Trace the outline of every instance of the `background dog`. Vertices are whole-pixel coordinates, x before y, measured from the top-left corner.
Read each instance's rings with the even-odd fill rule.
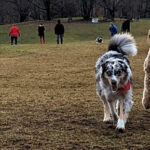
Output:
[[[100,36],[96,38],[96,43],[101,44],[99,43],[103,43],[103,39],[102,36]]]
[[[128,116],[133,104],[132,97],[132,75],[131,68],[129,62],[129,61],[126,56],[134,56],[137,54],[137,50],[136,45],[134,39],[131,35],[126,33],[127,34],[117,34],[112,37],[109,44],[108,51],[98,59],[95,66],[96,76],[96,88],[98,96],[102,99],[104,106],[104,122],[113,122],[113,123],[117,122],[117,129],[125,130],[125,124],[127,120]]]

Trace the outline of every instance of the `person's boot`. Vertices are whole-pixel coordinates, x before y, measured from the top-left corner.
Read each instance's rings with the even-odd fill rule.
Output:
[[[42,39],[40,39],[40,44],[42,44]]]

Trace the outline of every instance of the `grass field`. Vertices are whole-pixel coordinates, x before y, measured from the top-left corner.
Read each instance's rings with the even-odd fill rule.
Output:
[[[104,39],[108,39],[110,38],[110,34],[108,30],[108,29],[110,22],[105,23],[103,22],[97,24],[93,24],[89,22],[78,22],[68,23],[64,22],[65,30],[65,42],[67,43],[74,42],[87,41],[91,41],[95,40],[95,38],[101,34],[101,37],[102,35]],[[17,24],[21,32],[21,36],[19,39],[19,43],[22,44],[35,44],[39,43],[39,39],[38,35],[37,30],[39,23],[40,22],[29,22],[25,23]],[[142,20],[136,21],[131,22],[131,30],[132,34],[136,37],[142,37],[140,36],[146,37],[148,29],[149,29],[150,23],[149,19]],[[46,39],[46,43],[56,43],[56,38],[54,33],[54,29],[56,22],[42,22],[45,26],[46,29],[45,33]],[[9,36],[8,36],[11,25],[0,25],[0,44],[8,44],[10,43],[10,39]],[[121,25],[122,21],[118,20],[115,23],[118,27],[120,33],[121,27]]]
[[[22,35],[17,46],[11,46],[9,43],[8,31],[11,25],[0,26],[0,94],[0,149],[3,150],[112,150],[126,150],[130,149],[137,150],[145,150],[150,149],[150,111],[144,110],[141,103],[143,88],[143,77],[144,79],[143,64],[144,60],[147,54],[148,48],[146,41],[147,32],[150,26],[150,20],[139,20],[141,21],[131,23],[131,30],[136,40],[138,48],[138,55],[130,59],[134,77],[133,82],[134,105],[132,110],[124,133],[118,133],[112,125],[103,123],[103,108],[102,103],[96,95],[95,86],[95,74],[94,69],[95,63],[99,56],[107,50],[109,39],[108,27],[109,23],[94,24],[88,23],[72,23],[70,24],[64,23],[66,31],[65,36],[65,41],[64,45],[56,45],[54,32],[52,34],[54,23],[46,23],[46,38],[47,44],[43,45],[38,44],[40,39],[37,36],[36,30],[38,23],[27,23],[19,25]],[[104,38],[104,43],[100,45],[95,44],[95,39],[100,31]],[[121,22],[115,22],[120,29]]]

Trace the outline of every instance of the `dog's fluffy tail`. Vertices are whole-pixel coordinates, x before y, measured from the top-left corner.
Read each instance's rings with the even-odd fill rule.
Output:
[[[137,53],[137,49],[135,41],[132,35],[131,37],[131,34],[127,33],[126,33],[122,34],[117,34],[112,37],[109,44],[108,50],[110,51],[113,50],[111,51],[116,51],[121,53],[125,55],[131,56],[135,56]]]

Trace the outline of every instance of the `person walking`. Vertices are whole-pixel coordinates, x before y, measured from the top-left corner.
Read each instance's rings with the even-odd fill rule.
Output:
[[[11,37],[11,45],[13,45],[14,43],[15,40],[15,45],[17,45],[18,41],[17,40],[18,36],[20,36],[20,32],[17,26],[16,25],[16,24],[12,26],[9,32],[9,36]]]
[[[55,27],[55,33],[57,36],[57,44],[59,44],[59,38],[61,40],[61,44],[63,44],[64,30],[64,26],[61,22],[59,19]]]
[[[118,30],[117,26],[112,23],[111,22],[109,29],[110,33],[111,31],[111,36],[115,36],[113,35],[117,34]]]
[[[40,38],[40,42],[41,44],[45,44],[45,33],[44,35],[45,28],[43,24],[40,24],[38,27],[38,34]]]

